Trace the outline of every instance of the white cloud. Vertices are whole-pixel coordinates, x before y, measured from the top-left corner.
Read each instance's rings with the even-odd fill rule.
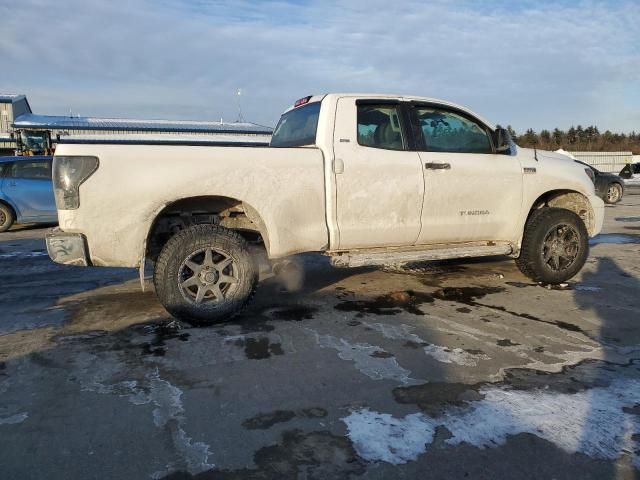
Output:
[[[329,91],[385,91],[441,97],[467,105],[497,123],[511,123],[518,129],[597,123],[602,129],[637,130],[640,117],[637,93],[631,93],[640,80],[640,35],[636,26],[640,21],[640,5],[636,2],[523,2],[516,7],[510,2],[433,1],[408,0],[403,2],[353,0],[349,2],[311,0],[297,4],[280,1],[174,1],[130,0],[126,2],[92,2],[69,0],[53,4],[40,0],[26,0],[17,4],[0,0],[0,16],[3,20],[0,60],[11,69],[3,69],[0,90],[23,91],[29,95],[33,108],[42,113],[64,113],[69,107],[81,114],[208,119],[236,117],[234,92],[242,87],[245,117],[257,122],[273,124],[282,110],[300,96]]]

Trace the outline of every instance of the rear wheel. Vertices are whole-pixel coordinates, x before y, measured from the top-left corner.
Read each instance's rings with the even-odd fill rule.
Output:
[[[616,183],[609,184],[605,198],[605,202],[608,204],[616,204],[621,200],[622,196],[622,188],[620,184]]]
[[[534,281],[555,284],[563,282],[577,274],[584,265],[588,256],[588,233],[582,219],[572,211],[556,208],[543,208],[532,213],[528,221],[524,232],[520,256],[516,261],[517,265],[522,272]]]
[[[154,281],[157,296],[169,313],[178,318],[196,324],[211,324],[229,319],[239,312],[254,293],[257,283],[258,276],[256,267],[245,240],[235,232],[215,225],[197,225],[188,228],[174,235],[163,248],[155,266]]]
[[[0,202],[0,232],[4,232],[10,229],[14,222],[15,221],[13,213],[10,208],[6,205]]]

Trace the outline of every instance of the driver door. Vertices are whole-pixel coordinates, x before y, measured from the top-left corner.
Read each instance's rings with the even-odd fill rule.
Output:
[[[473,241],[507,241],[512,239],[514,229],[518,224],[522,198],[522,170],[517,157],[504,153],[496,153],[492,142],[490,129],[479,120],[467,113],[447,106],[431,105],[415,105],[412,117],[418,138],[420,158],[423,166],[425,195],[421,221],[422,227],[417,244],[451,243]]]

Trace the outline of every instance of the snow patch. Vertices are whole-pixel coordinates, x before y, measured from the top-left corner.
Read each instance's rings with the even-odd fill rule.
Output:
[[[397,464],[413,460],[426,451],[428,444],[432,442],[435,429],[439,426],[447,428],[452,435],[446,442],[452,445],[466,443],[481,448],[490,448],[504,444],[510,435],[529,433],[551,442],[568,453],[582,453],[596,458],[614,460],[623,452],[632,455],[634,465],[640,468],[640,455],[634,451],[632,436],[640,432],[640,419],[623,408],[635,406],[640,398],[640,381],[625,379],[616,381],[607,388],[601,387],[573,394],[566,394],[542,390],[528,391],[517,391],[506,388],[490,387],[480,390],[485,399],[473,403],[465,408],[452,408],[444,416],[436,418],[420,413],[408,415],[401,419],[368,410],[355,411],[342,420],[348,426],[348,434],[359,454],[368,460],[377,460]]]
[[[370,461],[382,461],[396,465],[405,463],[416,458],[426,450],[426,444],[431,443],[435,432],[435,423],[426,416],[419,413],[408,415],[402,419],[395,418],[388,414],[374,412],[368,409],[364,409],[353,413],[342,420],[347,426],[349,437],[352,441],[359,455],[364,459]]]

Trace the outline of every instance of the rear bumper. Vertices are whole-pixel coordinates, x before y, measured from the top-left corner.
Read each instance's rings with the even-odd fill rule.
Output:
[[[46,244],[48,253],[50,257],[54,262],[67,265],[87,266],[91,265],[88,255],[86,237],[79,233],[66,233],[58,228],[55,228],[46,233]]]

